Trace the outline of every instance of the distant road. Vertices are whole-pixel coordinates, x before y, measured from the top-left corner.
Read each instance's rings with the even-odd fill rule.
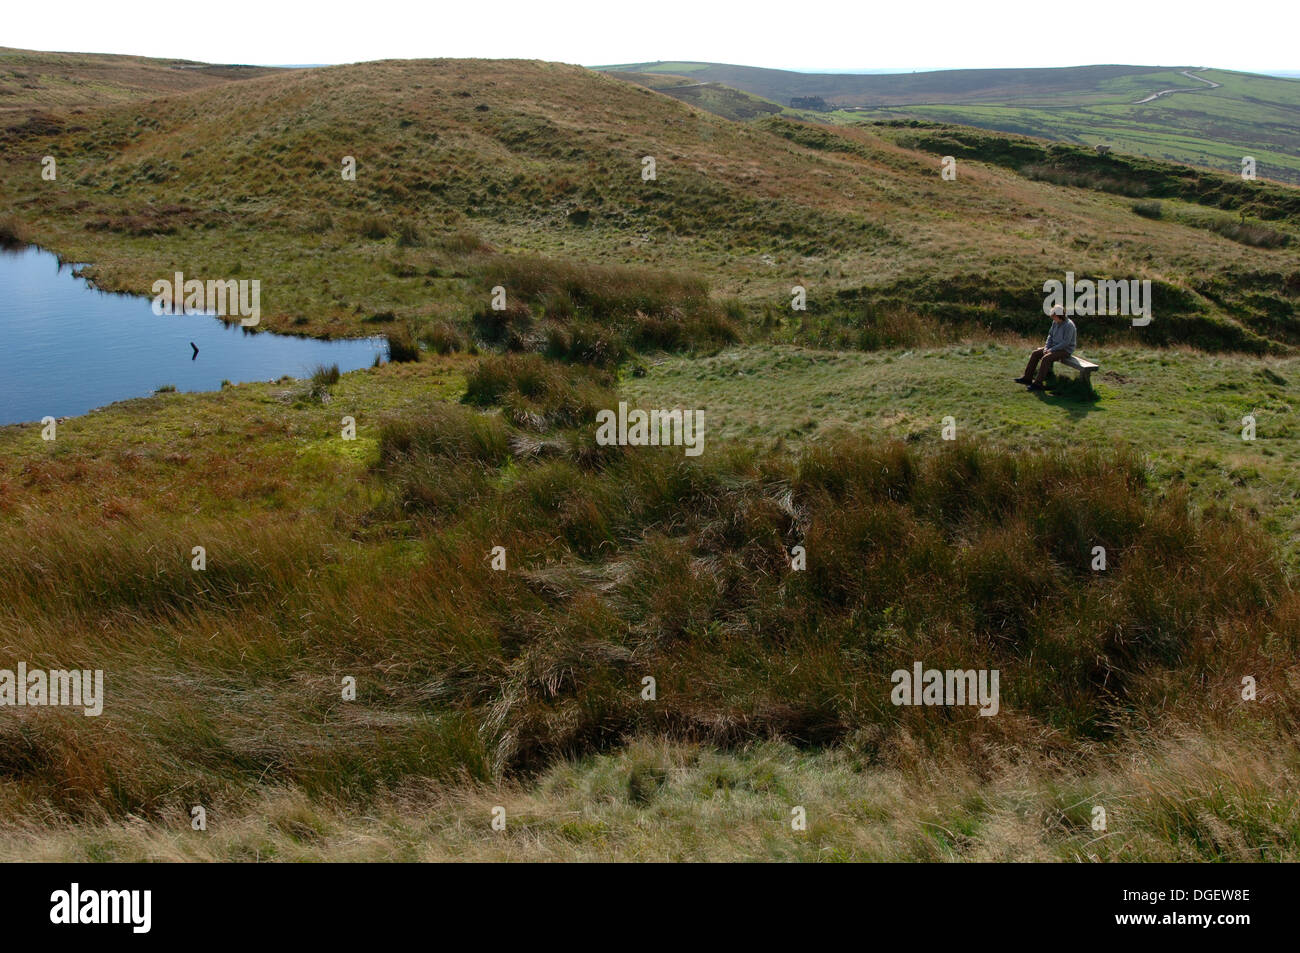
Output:
[[[1160,91],[1135,102],[1135,104],[1143,104],[1154,100],[1164,96],[1179,92],[1194,91],[1183,88],[1175,88]],[[1196,75],[1187,70],[1182,70],[1181,74],[1186,76],[1191,79],[1204,83],[1211,88],[1218,88],[1222,85]]]
[[[1218,88],[1223,84],[1219,84],[1198,76],[1189,71],[1185,70],[1181,74],[1193,79],[1205,83],[1212,88]]]

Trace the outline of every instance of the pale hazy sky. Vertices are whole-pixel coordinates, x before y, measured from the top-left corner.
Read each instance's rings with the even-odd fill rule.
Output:
[[[866,69],[1060,66],[1106,63],[1207,66],[1244,70],[1299,69],[1297,0],[1249,0],[1235,4],[1202,0],[1077,0],[1072,3],[1018,0],[911,0],[873,3],[869,0],[726,0],[429,0],[423,3],[374,0],[277,3],[272,0],[224,0],[203,4],[183,0],[63,1],[53,4],[7,0],[0,45],[34,49],[124,53],[230,63],[277,64],[338,63],[387,58],[453,57],[534,58],[592,65],[667,59],[688,59],[794,69]]]

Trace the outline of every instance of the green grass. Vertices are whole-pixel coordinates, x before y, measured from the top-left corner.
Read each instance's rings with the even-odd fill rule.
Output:
[[[1173,71],[1105,80],[1091,96],[1065,91],[1038,103],[914,104],[830,114],[841,122],[909,118],[971,126],[1091,146],[1108,145],[1116,152],[1240,173],[1242,156],[1254,156],[1260,177],[1293,184],[1300,183],[1300,164],[1294,132],[1300,110],[1300,81],[1215,70],[1196,73],[1222,86],[1215,90]],[[1164,88],[1181,91],[1141,105],[1136,101]]]
[[[1080,346],[1080,353],[1102,366],[1092,377],[1098,400],[1087,403],[1053,395],[1032,395],[1010,381],[1023,371],[1029,345],[987,344],[865,354],[817,351],[793,347],[755,347],[730,350],[702,360],[667,359],[651,363],[647,376],[625,380],[628,397],[643,406],[684,405],[703,409],[711,436],[760,440],[774,436],[796,444],[842,428],[906,440],[939,441],[942,417],[954,416],[961,437],[985,444],[1022,448],[1128,447],[1148,457],[1156,484],[1185,483],[1203,507],[1236,509],[1261,520],[1284,546],[1294,566],[1300,554],[1300,360],[1267,360],[1175,350]],[[1242,440],[1242,418],[1255,415],[1257,440]]]

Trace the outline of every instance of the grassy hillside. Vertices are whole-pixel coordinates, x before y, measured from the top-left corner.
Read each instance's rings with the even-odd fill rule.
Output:
[[[69,110],[82,115],[88,109],[112,104],[143,101],[167,94],[184,92],[283,71],[264,67],[205,64],[186,60],[164,60],[142,57],[104,54],[39,52],[0,47],[0,124],[8,124],[25,115],[38,116],[46,110]]]
[[[975,150],[957,183],[940,180],[936,158],[884,129],[831,129],[772,116],[747,125],[729,122],[660,94],[575,67],[526,62],[424,61],[369,64],[276,74],[63,121],[58,132],[6,129],[0,179],[10,213],[0,224],[9,233],[93,264],[90,275],[104,288],[147,292],[153,281],[176,271],[260,278],[265,326],[317,334],[364,334],[378,315],[417,339],[460,327],[486,303],[495,253],[646,266],[688,273],[707,282],[718,299],[736,299],[747,322],[769,324],[788,312],[792,286],[806,287],[814,314],[852,300],[848,323],[870,320],[871,301],[895,302],[905,286],[913,302],[945,314],[952,299],[940,286],[975,283],[963,320],[1023,330],[1041,302],[1043,281],[1066,272],[1151,279],[1158,284],[1157,313],[1204,327],[1206,345],[1268,350],[1290,345],[1284,328],[1294,319],[1293,250],[1252,246],[1230,232],[1203,229],[1175,214],[1157,220],[1135,214],[1128,199],[980,164],[1000,157]],[[1288,209],[1268,222],[1281,242],[1296,236],[1292,191],[1255,182],[1224,208],[1224,219]],[[1207,177],[1197,188],[1208,196],[1242,186],[1239,179]],[[35,172],[47,153],[62,159],[57,182],[43,182]],[[358,160],[356,182],[339,175],[345,154]],[[657,178],[641,178],[645,156],[655,157]]]
[[[1297,191],[1006,135],[918,122],[844,129],[775,116],[735,123],[649,89],[574,67],[529,61],[382,62],[268,75],[3,128],[0,240],[35,241],[90,267],[103,287],[140,291],[170,272],[260,278],[267,326],[323,334],[388,333],[397,361],[355,372],[132,400],[61,422],[54,442],[32,425],[0,426],[0,665],[103,668],[108,698],[98,719],[62,708],[0,708],[0,859],[234,859],[1300,860],[1297,532]],[[1080,319],[1081,351],[1103,365],[1092,390],[1062,382],[1035,396],[1009,382],[1044,331],[1041,282],[1066,272],[1152,279],[1156,322]],[[893,705],[890,673],[914,663],[1001,672],[1000,710]],[[619,403],[702,411],[705,451],[598,444],[594,417]],[[943,154],[960,156],[956,182],[937,175]],[[44,154],[60,157],[56,182],[38,177]],[[808,310],[790,310],[794,283],[808,286]],[[1091,830],[1093,804],[1112,817],[1107,833]],[[207,808],[208,831],[190,829],[191,806]],[[808,810],[808,831],[790,829],[792,807]],[[342,156],[357,157],[356,182],[339,176]],[[506,807],[507,831],[490,830],[493,807]],[[1257,418],[1257,440],[1240,439],[1244,415]],[[510,306],[487,307],[498,284]]]
[[[909,118],[959,124],[1092,146],[1105,145],[1118,152],[1189,164],[1239,174],[1243,155],[1254,156],[1260,177],[1300,184],[1300,80],[1211,69],[1105,66],[1012,70],[958,70],[886,75],[818,74],[699,63],[695,64],[646,64],[605,68],[617,75],[634,71],[652,74],[670,70],[689,76],[692,82],[724,84],[788,107],[796,97],[819,97],[825,101],[825,111],[801,113],[807,117],[836,122]]]
[[[1254,157],[1258,176],[1295,184],[1300,182],[1300,156],[1297,152],[1296,130],[1300,127],[1300,81],[1205,69],[1194,74],[1220,85],[1213,89],[1178,74],[1168,77],[1169,85],[1159,87],[1178,91],[1146,103],[1140,101],[1158,90],[1126,86],[1107,101],[1076,100],[1043,107],[1012,102],[971,105],[934,104],[857,110],[852,117],[883,118],[911,117],[962,124],[1092,146],[1105,145],[1120,153],[1168,160],[1228,172],[1240,172],[1242,156]]]
[[[998,101],[1055,104],[1067,99],[1101,100],[1119,89],[1136,92],[1167,80],[1177,72],[1158,67],[1116,65],[1031,69],[944,70],[886,74],[812,73],[725,64],[663,62],[595,67],[608,72],[661,73],[689,76],[693,82],[715,82],[746,90],[786,106],[792,97],[822,97],[830,105],[849,106],[895,105],[934,102],[972,103]],[[1182,85],[1194,85],[1183,77]]]
[[[784,112],[781,106],[759,97],[716,82],[697,82],[688,77],[659,73],[639,73],[620,70],[619,77],[673,97],[725,118],[735,120],[746,120]]]

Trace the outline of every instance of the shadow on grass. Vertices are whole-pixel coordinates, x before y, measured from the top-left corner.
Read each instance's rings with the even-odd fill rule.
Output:
[[[1094,411],[1105,409],[1098,406],[1101,397],[1090,383],[1076,377],[1059,377],[1050,372],[1046,380],[1047,391],[1031,391],[1042,402],[1064,408],[1072,419],[1078,420],[1083,418]]]

